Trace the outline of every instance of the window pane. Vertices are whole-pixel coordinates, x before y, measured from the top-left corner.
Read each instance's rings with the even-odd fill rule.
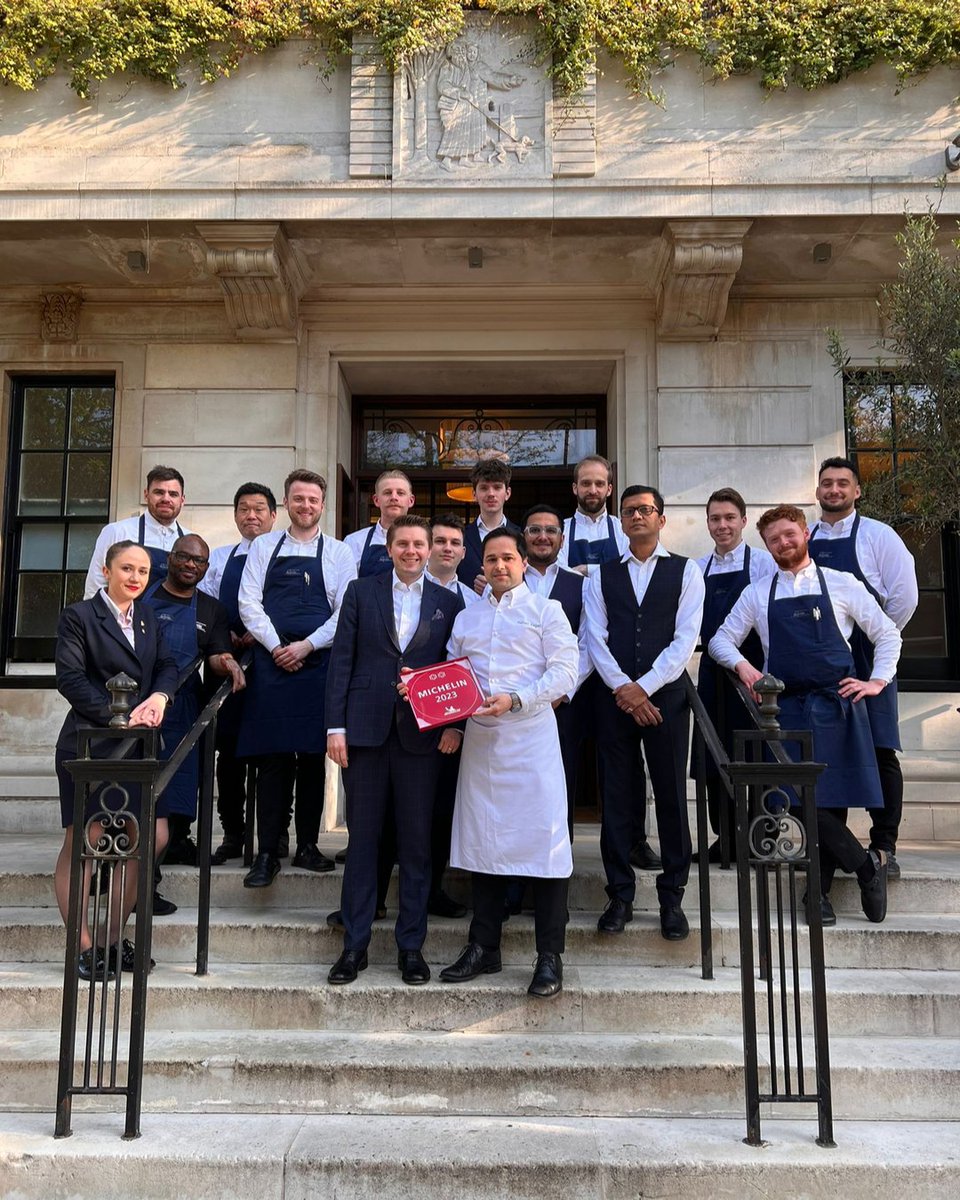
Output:
[[[945,606],[943,593],[937,592],[921,593],[917,611],[905,629],[902,656],[910,658],[947,657],[947,645],[945,631]]]
[[[34,449],[62,449],[64,441],[68,390],[64,388],[26,388],[24,392],[23,413],[22,448],[27,450]]]
[[[70,454],[68,463],[67,494],[65,512],[69,515],[106,515],[108,508],[110,454]]]
[[[70,424],[70,449],[110,449],[112,444],[114,389],[95,387],[77,387],[72,390]]]
[[[898,527],[897,530],[915,559],[919,587],[925,589],[944,589],[944,577],[942,539],[939,532],[929,536],[908,525]]]
[[[873,447],[888,446],[892,444],[890,390],[886,385],[866,386],[848,378],[846,392],[850,429],[850,443],[858,449]]]
[[[80,572],[70,572],[66,578],[66,592],[64,602],[64,606],[74,603],[83,599],[83,596],[86,574],[85,570]]]
[[[857,464],[862,484],[867,484],[872,480],[889,473],[892,468],[892,454],[888,452],[868,453],[861,451],[857,454]]]
[[[59,571],[62,567],[64,528],[63,524],[44,524],[42,525],[28,525],[23,528],[21,542],[20,567],[27,570],[48,570]]]
[[[55,637],[61,602],[62,574],[50,573],[22,575],[19,581],[16,626],[16,637]]]
[[[21,456],[21,470],[19,512],[25,516],[60,514],[63,461],[63,455],[51,453],[26,453]]]
[[[89,565],[100,528],[100,525],[71,525],[68,532],[67,559],[67,570],[79,570],[85,572]]]

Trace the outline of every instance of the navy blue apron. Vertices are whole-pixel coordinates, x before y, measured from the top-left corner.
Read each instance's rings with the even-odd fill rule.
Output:
[[[237,749],[238,757],[298,752],[324,755],[326,750],[325,693],[329,649],[310,653],[297,672],[287,672],[275,664],[271,655],[260,643],[255,643],[252,673],[244,703]],[[263,584],[263,608],[284,645],[306,638],[331,617],[333,611],[327,597],[322,565],[323,536],[318,536],[316,558],[280,555],[287,533],[279,540],[268,565]]]
[[[750,547],[745,545],[742,567],[738,571],[711,573],[712,553],[704,570],[705,597],[700,635],[702,650],[697,679],[697,690],[724,746],[732,752],[734,730],[748,727],[749,720],[736,691],[726,678],[722,667],[708,655],[707,646],[726,618],[743,591],[750,583]],[[763,664],[762,644],[756,631],[751,631],[740,648],[741,655],[759,670]],[[711,756],[706,755],[707,777],[719,777],[719,771]],[[723,691],[723,704],[719,703],[721,687]]]
[[[863,574],[856,552],[856,543],[860,522],[860,514],[856,513],[849,536],[842,538],[822,538],[813,540],[820,523],[814,527],[808,546],[809,555],[818,565],[849,573],[862,582],[874,599],[883,607],[881,598]],[[879,748],[900,749],[897,681],[895,677],[879,695],[865,698],[873,736],[874,745]],[[854,657],[856,677],[865,681],[871,680],[874,661],[874,646],[860,627],[855,625],[850,641]]]
[[[570,532],[571,539],[568,551],[568,564],[571,569],[583,565],[594,566],[622,557],[617,540],[613,518],[607,514],[607,537],[592,541],[585,539],[574,540],[572,536],[576,529],[576,518],[571,518]]]
[[[222,572],[218,598],[227,610],[230,630],[238,636],[242,636],[245,630],[239,614],[239,587],[246,562],[247,554],[237,554],[241,544],[237,543],[232,549]],[[219,712],[217,722],[217,731],[218,741],[223,737],[234,739],[239,731],[242,709],[246,691],[241,691],[227,697]],[[247,676],[249,683],[251,667]]]
[[[837,688],[840,680],[854,675],[854,657],[839,628],[820,567],[816,568],[821,594],[776,598],[778,574],[772,577],[767,609],[769,629],[768,671],[786,684],[780,700],[780,724],[783,729],[809,729],[813,736],[813,760],[828,764],[816,784],[817,807],[882,807],[883,801],[869,720],[863,701],[856,703],[839,695]],[[792,757],[799,758],[799,744],[787,742],[783,744]]]
[[[166,577],[167,571],[168,551],[158,547],[150,547],[145,545],[145,514],[141,514],[138,525],[138,544],[146,550],[150,558],[151,567],[150,578],[151,584],[161,583]],[[175,522],[178,538],[183,536],[183,532],[179,524]]]
[[[385,545],[373,544],[373,535],[377,526],[373,524],[368,531],[358,569],[358,578],[382,574],[392,569],[393,565]]]
[[[143,599],[155,610],[167,646],[181,672],[196,658],[198,652],[197,631],[197,594],[195,590],[190,604],[177,603],[158,583],[151,583]],[[190,730],[200,712],[200,676],[196,674],[180,688],[162,723],[160,758],[165,760],[171,757],[185,734]],[[157,815],[181,814],[196,819],[199,772],[199,751],[195,746],[165,789],[158,803]]]

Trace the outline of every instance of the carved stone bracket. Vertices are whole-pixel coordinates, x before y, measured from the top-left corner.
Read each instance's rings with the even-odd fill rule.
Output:
[[[665,227],[658,272],[657,312],[659,337],[673,340],[706,340],[716,336],[725,318],[730,289],[742,261],[743,240],[752,224],[750,220],[698,220],[668,222]]]
[[[40,312],[40,334],[43,341],[49,343],[76,342],[78,336],[82,297],[79,293],[68,291],[44,293],[41,297]]]
[[[288,338],[296,334],[299,301],[307,282],[305,271],[280,225],[276,223],[223,222],[198,224],[196,228],[205,245],[207,270],[219,279],[223,290],[228,319],[240,337],[250,339]]]

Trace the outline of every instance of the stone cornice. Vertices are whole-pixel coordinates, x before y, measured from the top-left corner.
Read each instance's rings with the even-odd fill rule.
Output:
[[[670,221],[665,226],[658,273],[657,314],[658,333],[661,338],[675,340],[707,340],[716,336],[724,320],[731,287],[742,262],[743,241],[753,222],[748,220],[720,221]]]

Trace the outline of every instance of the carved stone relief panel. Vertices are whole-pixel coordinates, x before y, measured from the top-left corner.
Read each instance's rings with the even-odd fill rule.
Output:
[[[41,298],[40,313],[40,327],[41,339],[45,342],[75,342],[78,338],[82,298],[77,292],[63,291],[43,294]]]
[[[521,25],[478,13],[468,14],[465,32],[441,50],[425,51],[410,58],[396,78],[396,161],[402,176],[480,184],[500,178],[542,177],[548,173],[545,139],[547,86],[545,68],[537,62],[534,36]]]

